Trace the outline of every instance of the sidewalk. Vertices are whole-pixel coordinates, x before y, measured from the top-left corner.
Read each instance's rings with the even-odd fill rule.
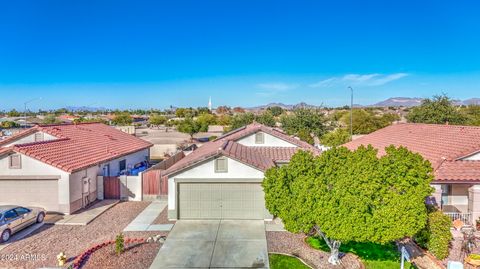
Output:
[[[167,201],[161,200],[154,201],[131,222],[124,230],[124,232],[129,231],[169,231],[173,228],[173,224],[152,224],[159,215],[167,206]]]
[[[69,215],[61,216],[60,219],[54,217],[50,218],[46,218],[45,223],[48,223],[58,225],[86,225],[119,202],[118,200],[112,200],[108,199],[106,200],[102,200],[97,202],[90,207],[82,210],[78,213]]]

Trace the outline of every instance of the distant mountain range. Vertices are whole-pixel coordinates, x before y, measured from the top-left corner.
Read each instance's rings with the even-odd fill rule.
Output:
[[[260,110],[265,109],[271,107],[275,107],[277,106],[282,108],[283,109],[287,110],[291,110],[299,108],[319,108],[320,106],[311,105],[304,102],[301,102],[301,103],[290,105],[285,104],[281,103],[270,103],[266,105],[263,105],[249,108],[247,109],[256,110]]]
[[[420,105],[424,99],[422,98],[398,97],[392,97],[380,102],[374,103],[376,104],[366,105],[354,104],[354,107],[412,107]],[[298,108],[319,108],[324,106],[317,105],[313,105],[303,102],[291,105],[282,103],[271,103],[264,105],[253,107],[247,109],[254,110],[262,110],[271,107],[278,106],[286,110],[292,110]],[[467,105],[476,104],[480,105],[480,98],[472,98],[464,100],[453,100],[454,104],[459,105]]]
[[[85,111],[94,112],[101,111],[105,111],[108,109],[101,107],[92,107],[82,106],[78,107],[74,106],[68,106],[64,109],[68,109],[66,110],[74,112]]]
[[[377,107],[390,107],[388,106],[398,107],[402,106],[405,107],[412,107],[420,105],[424,99],[422,98],[399,97],[398,97],[392,97],[394,98],[389,98],[385,100],[368,106]],[[453,100],[453,102],[457,105],[463,105],[480,104],[480,98],[469,98],[471,99],[461,100]]]

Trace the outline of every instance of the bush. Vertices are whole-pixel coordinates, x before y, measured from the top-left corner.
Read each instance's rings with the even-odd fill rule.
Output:
[[[124,252],[125,246],[124,237],[125,236],[121,233],[117,235],[115,241],[115,251],[117,255],[119,255]]]
[[[209,141],[213,141],[213,140],[217,139],[217,136],[210,136],[209,139]]]
[[[451,222],[450,218],[442,212],[437,210],[429,213],[428,215],[427,226],[417,234],[414,238],[417,243],[421,246],[428,249],[429,251],[439,259],[443,259],[448,256],[449,244],[452,238],[451,231],[450,233]]]

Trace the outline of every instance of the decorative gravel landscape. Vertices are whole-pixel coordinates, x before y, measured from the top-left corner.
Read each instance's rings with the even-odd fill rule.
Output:
[[[85,226],[45,225],[26,238],[14,243],[0,251],[0,256],[9,255],[1,261],[1,266],[9,268],[13,267],[26,268],[37,268],[47,266],[56,266],[57,262],[56,257],[62,250],[66,255],[69,261],[93,245],[101,243],[107,240],[113,240],[117,234],[121,232],[135,217],[149,205],[149,202],[123,202],[116,205],[101,215],[89,224]],[[154,250],[149,246],[139,248],[139,256],[146,252],[145,263],[152,262],[151,254]],[[136,232],[132,233],[126,233],[127,236],[147,236],[160,233],[143,233]]]

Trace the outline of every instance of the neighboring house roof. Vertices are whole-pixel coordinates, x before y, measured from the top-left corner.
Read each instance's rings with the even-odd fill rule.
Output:
[[[414,152],[418,153],[431,162],[435,173],[435,179],[439,181],[451,180],[459,182],[459,180],[468,181],[476,180],[480,182],[480,161],[465,161],[459,160],[465,157],[476,153],[480,151],[480,127],[468,126],[427,124],[402,123],[392,125],[381,129],[345,144],[343,145],[350,149],[355,149],[361,145],[371,145],[379,150],[380,155],[385,155],[385,147],[392,145],[397,146],[403,146]]]
[[[1,141],[0,142],[0,147],[4,145],[8,144],[21,138],[26,137],[38,131],[36,128],[29,128],[24,130],[23,130],[14,135],[11,136]]]
[[[318,155],[321,151],[309,144],[292,137],[284,133],[277,129],[267,127],[260,124],[254,123],[230,132],[213,141],[206,143],[173,165],[165,171],[164,175],[170,175],[181,171],[187,168],[211,158],[219,156],[226,156],[251,166],[259,170],[264,171],[275,166],[275,162],[282,162],[289,161],[292,155],[297,151],[301,149],[311,151]],[[259,131],[264,132],[298,146],[299,147],[273,147],[259,146],[247,147],[235,141]]]
[[[11,147],[13,151],[21,153],[51,165],[67,172],[73,172],[114,159],[151,147],[153,145],[148,142],[101,123],[83,123],[81,124],[72,124],[52,125],[36,126],[24,132],[34,133],[38,131],[44,132],[56,137],[56,139],[24,144],[16,144]],[[23,132],[8,139],[10,142],[27,135]],[[3,140],[0,145],[6,142]]]

